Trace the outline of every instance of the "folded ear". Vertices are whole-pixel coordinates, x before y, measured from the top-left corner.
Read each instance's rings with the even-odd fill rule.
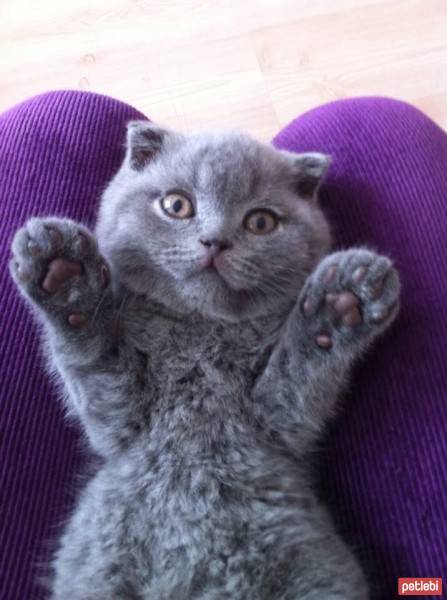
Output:
[[[287,157],[291,164],[292,168],[292,185],[295,192],[303,199],[311,199],[315,197],[327,171],[331,161],[330,156],[320,153],[294,153],[283,151],[282,153]]]
[[[127,126],[127,146],[126,161],[133,170],[141,170],[154,158],[157,153],[161,151],[168,135],[168,131],[149,121],[130,121]]]

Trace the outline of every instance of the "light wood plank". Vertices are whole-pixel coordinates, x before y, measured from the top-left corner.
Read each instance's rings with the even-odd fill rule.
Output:
[[[50,89],[88,89],[117,97],[132,104],[156,120],[184,130],[222,127],[242,128],[266,140],[298,114],[324,102],[343,97],[363,95],[394,96],[414,103],[447,129],[447,2],[443,0],[158,0],[39,0],[0,0],[0,111],[33,94]]]

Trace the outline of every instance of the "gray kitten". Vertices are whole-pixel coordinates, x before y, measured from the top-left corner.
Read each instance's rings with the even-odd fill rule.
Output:
[[[33,218],[14,237],[11,271],[16,283],[43,321],[47,348],[53,365],[66,386],[68,407],[79,418],[94,450],[103,458],[103,464],[83,492],[56,554],[52,598],[56,600],[323,600],[365,600],[368,596],[365,578],[354,556],[337,534],[325,508],[318,501],[309,481],[307,455],[321,435],[354,360],[388,327],[398,313],[399,279],[389,259],[360,247],[329,254],[330,230],[315,198],[329,161],[323,154],[291,154],[257,142],[240,133],[181,135],[143,121],[129,124],[127,153],[124,163],[103,196],[95,235],[71,219]]]

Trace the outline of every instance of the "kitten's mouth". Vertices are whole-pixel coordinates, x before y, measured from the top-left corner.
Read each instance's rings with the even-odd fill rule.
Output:
[[[213,271],[219,273],[219,271],[224,265],[224,261],[222,255],[215,255],[207,254],[201,259],[200,264],[201,269],[207,271]]]
[[[215,259],[214,257],[206,256],[201,262],[201,266],[203,270],[217,270],[215,263]]]
[[[235,286],[231,275],[232,269],[231,262],[230,264],[223,253],[215,254],[208,253],[200,258],[196,269],[193,274],[194,275],[208,279],[221,286],[229,292],[236,293],[244,291],[240,286]]]
[[[225,273],[228,269],[228,265],[225,261],[225,258],[221,255],[213,256],[207,255],[202,257],[199,263],[199,267],[196,272],[197,275],[202,276],[209,277],[217,280],[227,288],[232,290],[232,287],[227,280],[226,273]]]

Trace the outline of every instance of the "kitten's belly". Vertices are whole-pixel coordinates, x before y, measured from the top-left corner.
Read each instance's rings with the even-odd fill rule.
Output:
[[[309,489],[305,483],[304,469],[292,459],[275,453],[269,448],[254,444],[252,439],[245,445],[243,438],[238,445],[221,443],[220,448],[212,443],[201,451],[196,447],[193,454],[188,446],[183,450],[174,448],[157,457],[155,453],[137,452],[133,449],[133,457],[123,457],[106,466],[104,475],[120,495],[125,489],[128,502],[134,505],[134,510],[129,514],[136,524],[148,522],[157,534],[160,544],[164,539],[167,547],[171,546],[170,538],[180,539],[184,536],[203,545],[203,538],[217,529],[230,535],[246,523],[256,523],[255,529],[259,529],[260,523],[270,510],[269,519],[273,519],[275,507],[281,506],[279,513],[284,517],[284,506],[294,512],[297,508],[308,506]]]
[[[271,454],[259,447],[245,448],[242,441],[239,454],[242,463],[231,462],[228,457],[218,456],[193,460],[188,457],[166,457],[164,467],[146,470],[142,461],[138,471],[126,464],[115,464],[106,476],[109,481],[113,480],[124,507],[127,543],[133,545],[132,552],[141,553],[140,560],[148,569],[147,584],[148,598],[191,599],[196,597],[190,590],[208,578],[216,585],[227,586],[232,576],[232,566],[237,562],[244,567],[243,585],[248,589],[239,598],[248,598],[258,584],[256,579],[267,565],[265,556],[274,546],[279,553],[281,544],[290,548],[302,533],[304,523],[311,530],[309,517],[302,519],[310,500],[300,485],[298,477],[291,477],[290,466],[272,458]],[[184,596],[180,592],[185,584],[190,586]],[[127,499],[121,496],[123,490],[128,490]]]
[[[167,332],[165,323],[151,319],[152,335],[139,334],[137,346],[142,353],[147,352],[147,387],[158,391],[151,397],[150,426],[126,454],[107,465],[105,475],[121,499],[126,543],[135,545],[148,571],[147,584],[148,598],[180,600],[203,597],[190,592],[208,577],[225,586],[231,579],[232,560],[252,566],[245,571],[255,573],[256,565],[263,565],[265,549],[277,545],[279,532],[285,536],[283,523],[287,521],[291,539],[295,540],[294,523],[298,524],[300,509],[306,503],[297,464],[269,447],[255,425],[250,390],[266,359],[268,345],[260,343],[254,332],[192,330],[181,323],[170,326],[169,335],[153,335],[154,327]],[[245,574],[247,589],[241,596],[231,595],[227,597],[247,599],[257,583]],[[189,591],[181,593],[185,584]]]

